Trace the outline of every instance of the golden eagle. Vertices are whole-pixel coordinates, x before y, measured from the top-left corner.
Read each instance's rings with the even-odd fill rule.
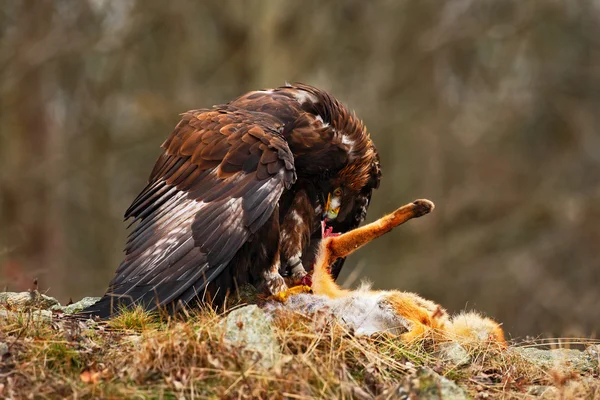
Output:
[[[273,89],[250,92],[224,105],[186,112],[170,136],[162,145],[163,150],[150,175],[149,182],[125,213],[125,218],[137,223],[126,244],[125,256],[102,299],[82,313],[103,318],[109,317],[123,307],[140,304],[150,311],[159,307],[176,307],[198,300],[221,304],[228,294],[240,285],[249,283],[273,294],[286,290],[285,275],[291,282],[300,283],[307,279],[317,246],[322,237],[321,221],[337,232],[345,232],[355,228],[364,220],[373,189],[378,188],[381,174],[378,154],[363,123],[337,100],[322,90],[303,84],[295,84]],[[335,279],[339,273],[344,260],[339,260],[330,270]]]

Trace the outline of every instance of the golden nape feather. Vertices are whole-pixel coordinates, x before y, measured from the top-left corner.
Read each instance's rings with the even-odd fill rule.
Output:
[[[400,335],[402,339],[409,342],[429,338],[440,341],[453,341],[467,345],[474,345],[484,343],[506,347],[503,331],[498,323],[475,312],[466,312],[450,317],[444,308],[413,293],[394,290],[373,290],[367,285],[363,285],[357,290],[342,289],[334,280],[329,272],[331,264],[338,258],[347,256],[365,244],[411,219],[426,215],[434,209],[433,203],[427,200],[418,200],[404,206],[374,222],[338,236],[328,237],[321,242],[312,277],[312,293],[293,292],[286,299],[284,304],[272,302],[266,306],[270,310],[291,310],[306,314],[316,312],[328,311],[340,322],[359,335],[370,335],[382,332],[386,332]]]

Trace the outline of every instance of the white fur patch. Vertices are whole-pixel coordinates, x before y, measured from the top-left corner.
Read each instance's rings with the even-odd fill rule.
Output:
[[[307,294],[300,294],[290,297],[285,304],[272,302],[267,304],[265,308],[268,312],[280,309],[288,309],[305,314],[319,312],[331,312],[333,317],[354,331],[356,335],[370,335],[380,332],[389,332],[395,334],[399,334],[409,331],[412,325],[409,321],[397,315],[383,300],[386,293],[370,292],[363,288],[344,297],[333,299],[323,295]]]

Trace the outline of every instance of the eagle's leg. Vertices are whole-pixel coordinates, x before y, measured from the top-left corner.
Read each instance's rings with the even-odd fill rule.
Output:
[[[280,248],[281,250],[282,262],[285,268],[291,275],[291,281],[295,284],[300,284],[307,275],[307,272],[302,263],[301,257],[303,252],[310,240],[310,236],[313,230],[314,218],[314,206],[305,190],[299,190],[296,194],[293,200],[290,208],[284,217],[281,226],[281,243]]]
[[[253,266],[260,268],[260,272],[263,279],[262,288],[263,292],[273,295],[286,290],[288,287],[284,279],[279,272],[280,266],[280,245],[281,241],[280,237],[279,206],[277,205],[272,214],[259,233],[261,250],[259,252],[258,262]]]
[[[279,258],[279,251],[277,251],[277,254],[272,266],[268,269],[264,271],[263,276],[267,290],[271,295],[275,295],[288,289],[288,287],[284,279],[279,272],[280,265]]]

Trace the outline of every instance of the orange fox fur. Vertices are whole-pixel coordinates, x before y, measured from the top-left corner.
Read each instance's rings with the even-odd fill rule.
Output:
[[[374,222],[336,237],[323,239],[312,275],[312,294],[297,294],[293,287],[287,300],[289,308],[305,309],[319,297],[322,302],[312,308],[317,308],[321,305],[338,310],[339,318],[347,322],[358,321],[354,325],[360,329],[362,333],[369,334],[379,331],[394,331],[400,333],[403,340],[410,341],[429,335],[441,340],[454,340],[462,343],[490,341],[502,346],[506,344],[503,331],[496,322],[473,312],[463,313],[450,317],[442,307],[413,293],[391,290],[387,291],[371,290],[367,286],[356,290],[345,290],[335,283],[329,272],[329,268],[336,259],[347,256],[362,246],[408,220],[424,215],[432,211],[434,207],[433,203],[427,200],[417,200]]]

